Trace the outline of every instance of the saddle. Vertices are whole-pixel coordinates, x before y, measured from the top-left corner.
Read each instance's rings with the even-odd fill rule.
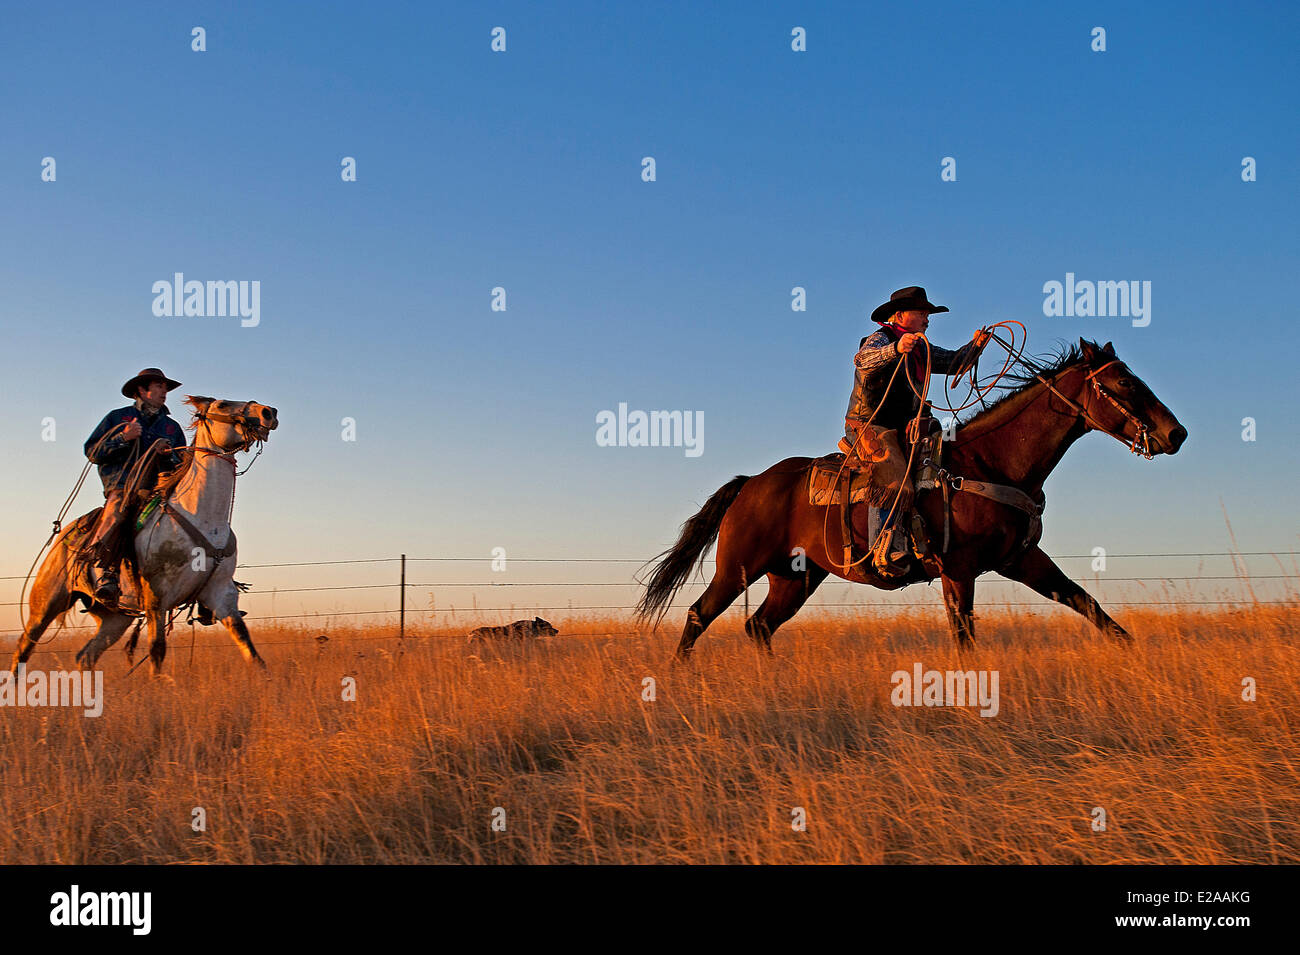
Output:
[[[846,437],[839,441],[841,451],[813,459],[809,469],[808,498],[810,504],[818,506],[840,505],[846,498],[850,504],[865,503],[874,507],[890,507],[897,498],[899,510],[910,509],[917,491],[936,487],[936,466],[941,460],[943,432],[939,423],[928,417],[928,432],[913,452],[911,473],[907,471],[908,455],[901,448],[897,430],[871,426],[861,431],[857,448],[851,448]]]
[[[908,455],[902,450],[898,430],[871,425],[859,430],[855,448],[846,438],[838,442],[842,451],[815,459],[809,469],[808,494],[809,503],[816,506],[840,506],[846,566],[851,567],[861,563],[874,542],[855,534],[851,518],[854,504],[882,508],[895,507],[902,518],[897,526],[911,529],[911,550],[920,561],[929,556],[927,537],[919,514],[912,507],[917,491],[938,487],[936,471],[942,450],[942,428],[932,417],[922,417],[924,434],[912,455],[912,469],[908,472]]]
[[[82,515],[67,527],[64,540],[70,551],[71,591],[74,599],[82,602],[82,613],[89,613],[94,605],[102,602],[94,596],[101,578],[100,560],[110,560],[120,567],[119,582],[121,595],[115,605],[105,604],[111,609],[133,616],[138,616],[133,607],[141,591],[138,568],[131,535],[122,531],[129,523],[129,516],[120,517],[116,529],[97,547],[92,547],[91,542],[104,510],[102,505]]]

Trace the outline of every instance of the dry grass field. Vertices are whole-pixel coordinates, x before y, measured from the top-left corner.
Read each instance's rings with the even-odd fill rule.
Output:
[[[319,647],[313,630],[253,629],[271,668],[264,676],[246,668],[225,635],[202,630],[191,659],[189,631],[175,633],[164,678],[151,678],[146,664],[132,675],[116,647],[105,658],[107,706],[99,719],[60,709],[0,710],[4,784],[0,788],[0,863],[1300,863],[1300,669],[1294,608],[1260,607],[1239,612],[1121,613],[1139,645],[1127,651],[1102,641],[1066,612],[1026,615],[1007,610],[980,616],[981,649],[959,664],[940,610],[893,616],[799,617],[776,636],[774,657],[757,655],[730,616],[703,638],[692,667],[670,666],[676,624],[657,634],[628,634],[625,620],[556,620],[562,635],[534,650],[471,655],[457,632],[416,632],[400,643],[390,631],[331,628]],[[890,674],[918,662],[935,669],[995,668],[1000,674],[1000,713],[991,719],[970,709],[891,706]],[[85,632],[69,630],[32,658],[33,669],[68,668]],[[344,676],[356,679],[357,701],[341,700]],[[1245,676],[1259,684],[1255,702],[1241,699]],[[806,832],[792,829],[792,807],[806,810]],[[195,806],[206,810],[206,832],[190,827]],[[1106,810],[1106,831],[1092,831],[1094,806]],[[642,700],[644,677],[656,680],[656,700]],[[495,807],[504,808],[505,832],[490,828]]]

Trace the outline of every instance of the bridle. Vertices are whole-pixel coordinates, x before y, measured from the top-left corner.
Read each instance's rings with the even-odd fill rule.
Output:
[[[248,406],[253,403],[246,400],[235,413],[227,413],[213,410],[195,411],[195,420],[204,421],[211,420],[235,425],[244,443],[228,452],[247,451],[256,442],[263,442],[266,438],[268,431],[262,424],[259,417],[248,412]]]
[[[1108,401],[1135,429],[1135,435],[1131,440],[1111,430],[1096,419],[1084,405],[1080,405],[1059,391],[1053,384],[1053,380],[1049,380],[1037,371],[1033,370],[1034,377],[1044,384],[1049,390],[1068,405],[1077,416],[1082,416],[1091,427],[1114,438],[1127,445],[1132,453],[1141,455],[1149,460],[1154,456],[1150,448],[1151,428],[1136,415],[1122,405],[1114,395],[1100,383],[1096,376],[1120,359],[1113,359],[1086,375],[1085,382],[1091,381],[1095,395]]]
[[[211,454],[219,457],[235,467],[235,453],[250,450],[255,443],[259,446],[257,452],[244,471],[237,474],[246,473],[261,453],[263,443],[269,434],[269,430],[262,425],[259,417],[248,412],[248,406],[253,402],[245,401],[234,413],[229,413],[211,410],[194,411],[195,421],[216,421],[234,425],[242,440],[241,444],[233,448],[223,449],[192,445],[193,451]]]

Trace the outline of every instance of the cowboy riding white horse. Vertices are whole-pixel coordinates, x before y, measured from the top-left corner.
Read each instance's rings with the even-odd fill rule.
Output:
[[[97,630],[76,657],[83,668],[92,668],[102,653],[118,640],[141,615],[148,624],[150,657],[154,672],[159,672],[166,653],[167,612],[196,601],[202,610],[200,622],[218,620],[227,628],[247,661],[265,665],[254,647],[238,606],[239,589],[233,578],[237,559],[236,540],[230,524],[236,481],[235,453],[265,441],[278,425],[277,409],[251,401],[228,401],[192,395],[185,400],[194,410],[194,442],[182,451],[189,463],[175,480],[164,482],[162,497],[134,523],[134,572],[121,574],[121,594],[110,605],[95,597],[99,582],[92,562],[83,558],[80,552],[95,527],[98,510],[82,516],[60,532],[33,581],[25,627],[12,661],[13,670],[25,663],[47,628],[81,600],[98,622]],[[177,449],[160,445],[157,450],[164,454]]]

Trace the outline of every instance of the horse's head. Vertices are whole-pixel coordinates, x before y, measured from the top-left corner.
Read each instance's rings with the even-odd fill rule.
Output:
[[[1088,424],[1128,443],[1132,450],[1150,457],[1156,454],[1176,454],[1189,433],[1145,383],[1117,356],[1110,342],[1100,347],[1081,338],[1082,368],[1086,368],[1078,399]]]
[[[278,409],[252,401],[236,402],[200,396],[187,396],[185,401],[193,407],[195,422],[205,425],[210,443],[225,453],[246,450],[254,443],[268,440],[270,432],[278,427]]]

